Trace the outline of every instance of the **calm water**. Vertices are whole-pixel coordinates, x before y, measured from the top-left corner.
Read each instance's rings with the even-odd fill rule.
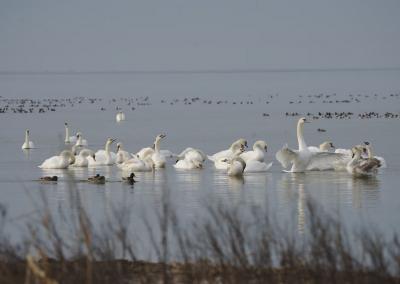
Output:
[[[164,192],[168,189],[175,208],[184,220],[189,222],[204,214],[204,207],[211,202],[220,202],[228,206],[269,207],[280,220],[300,233],[304,229],[306,201],[311,198],[331,212],[340,216],[346,224],[353,227],[364,226],[381,229],[388,236],[395,231],[400,232],[400,191],[399,187],[400,153],[397,148],[400,135],[400,119],[359,119],[355,116],[348,120],[315,120],[306,126],[305,137],[309,145],[317,145],[326,140],[332,140],[337,147],[347,148],[367,140],[373,144],[376,154],[386,159],[388,167],[373,179],[354,179],[346,173],[330,172],[315,172],[303,174],[285,174],[274,156],[284,143],[297,147],[295,128],[298,117],[286,117],[285,112],[351,111],[357,113],[368,111],[400,113],[400,98],[393,95],[400,93],[400,71],[337,72],[311,72],[220,74],[116,74],[56,75],[0,75],[0,95],[4,98],[70,98],[79,96],[104,99],[91,105],[85,101],[80,104],[41,114],[0,114],[0,157],[0,202],[7,205],[9,216],[18,225],[8,227],[11,233],[17,235],[21,232],[20,223],[35,215],[35,203],[43,194],[49,201],[50,208],[55,212],[61,208],[67,210],[70,206],[69,197],[71,189],[68,180],[83,180],[96,173],[104,174],[110,182],[103,185],[93,185],[82,182],[76,184],[84,205],[94,220],[101,222],[112,206],[122,203],[131,208],[133,216],[140,216],[141,212],[159,206]],[[138,174],[138,181],[133,188],[120,182],[121,173],[116,166],[109,167],[44,171],[36,167],[45,159],[57,153],[63,146],[65,120],[69,123],[71,132],[80,130],[94,150],[102,148],[107,137],[113,137],[124,143],[125,149],[133,153],[151,144],[158,133],[167,133],[161,148],[179,152],[189,146],[199,148],[210,154],[226,148],[239,137],[246,137],[251,145],[257,139],[264,139],[270,145],[266,161],[274,161],[271,172],[246,175],[243,180],[229,178],[224,172],[218,172],[209,161],[203,170],[189,171],[176,171],[170,161],[166,168],[155,173]],[[341,99],[360,94],[358,103],[324,103],[318,98],[312,104],[306,95],[334,94]],[[25,153],[21,149],[26,127],[31,130],[31,137],[37,148]],[[41,184],[36,181],[41,175],[60,175],[58,184]],[[140,98],[140,102],[147,96],[147,105],[143,106],[134,104],[128,107],[120,98]],[[122,123],[115,123],[116,105],[125,111],[127,120]],[[185,105],[182,100],[186,98],[200,97],[200,102]],[[318,133],[317,128],[324,128],[328,132]],[[228,103],[215,104],[219,99]],[[268,113],[270,117],[263,117],[262,113]],[[211,99],[211,104],[202,102]]]

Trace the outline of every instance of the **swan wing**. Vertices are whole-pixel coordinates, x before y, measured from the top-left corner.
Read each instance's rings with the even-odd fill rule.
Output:
[[[348,156],[344,154],[339,153],[323,152],[317,152],[312,155],[307,166],[307,170],[326,170],[333,169],[337,167],[337,165],[346,163],[348,160],[347,158]]]
[[[281,164],[283,166],[281,167],[288,168],[292,162],[296,159],[298,155],[298,152],[299,151],[290,149],[286,146],[285,146],[275,154],[276,158]]]
[[[208,159],[212,161],[217,161],[217,160],[225,158],[230,157],[230,156],[232,153],[232,151],[228,149],[229,150],[225,150],[218,152],[211,156],[208,156]]]
[[[309,146],[308,149],[310,152],[321,152],[319,148],[314,146]]]

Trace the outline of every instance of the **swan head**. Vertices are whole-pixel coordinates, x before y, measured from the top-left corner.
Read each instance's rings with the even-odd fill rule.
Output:
[[[361,155],[362,152],[366,152],[366,148],[364,146],[360,145],[355,145],[357,146],[352,147],[351,152],[352,150],[352,157],[353,159],[355,155]]]
[[[121,150],[122,150],[123,145],[120,141],[118,144],[117,142],[117,152]]]
[[[259,147],[261,149],[265,150],[266,153],[267,151],[268,146],[266,142],[261,140],[259,140],[255,142],[253,148],[255,148]]]
[[[29,129],[26,129],[25,133],[26,133],[28,136],[30,132]]]
[[[68,127],[68,123],[66,122],[64,123],[65,127]]]
[[[82,136],[82,133],[81,132],[77,132],[76,135],[77,139],[78,138]]]
[[[196,161],[192,161],[196,168],[197,168],[201,169],[203,166],[201,161],[200,161],[194,160]]]
[[[110,145],[111,144],[116,141],[116,139],[110,138],[108,138],[106,144]]]
[[[232,142],[231,149],[234,149],[238,147],[244,148],[245,147],[247,148],[248,147],[247,140],[242,138],[241,138],[237,140],[233,143]]]
[[[299,119],[298,124],[303,125],[305,123],[309,123],[311,122],[304,117],[303,117]]]
[[[158,141],[166,137],[166,134],[162,134],[164,133],[157,135],[156,140]]]
[[[331,149],[335,149],[335,147],[331,141],[327,141],[323,142],[323,143],[319,145],[319,149],[322,151],[327,151]]]

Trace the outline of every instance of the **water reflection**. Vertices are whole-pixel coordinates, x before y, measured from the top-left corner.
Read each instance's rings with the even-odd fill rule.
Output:
[[[355,178],[347,173],[337,172],[314,172],[306,174],[300,173],[292,173],[282,174],[281,178],[278,182],[278,202],[281,208],[293,208],[295,201],[297,204],[297,215],[298,231],[303,234],[305,225],[306,204],[309,194],[315,200],[317,200],[323,204],[327,204],[336,209],[349,205],[354,209],[358,210],[363,207],[377,207],[380,193],[380,182],[378,177],[360,178]]]

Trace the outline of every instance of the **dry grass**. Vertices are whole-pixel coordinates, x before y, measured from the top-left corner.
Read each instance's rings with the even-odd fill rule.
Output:
[[[136,250],[141,244],[133,235],[131,225],[131,212],[127,206],[114,206],[104,225],[95,227],[81,203],[77,191],[71,188],[71,202],[74,206],[67,215],[64,211],[57,223],[44,197],[40,205],[40,216],[29,221],[29,233],[22,242],[12,243],[4,229],[7,222],[7,213],[4,206],[0,206],[0,283],[114,283],[321,283],[400,283],[400,242],[396,235],[390,240],[385,240],[380,233],[365,230],[357,232],[345,230],[339,221],[327,214],[313,202],[307,204],[307,238],[300,238],[277,224],[268,212],[254,209],[243,218],[243,212],[237,208],[229,208],[219,205],[206,207],[207,216],[184,226],[174,210],[166,190],[160,208],[156,209],[157,224],[144,217],[142,221],[147,230],[142,233],[158,261],[139,260]],[[59,222],[68,227],[68,232],[61,230]]]

